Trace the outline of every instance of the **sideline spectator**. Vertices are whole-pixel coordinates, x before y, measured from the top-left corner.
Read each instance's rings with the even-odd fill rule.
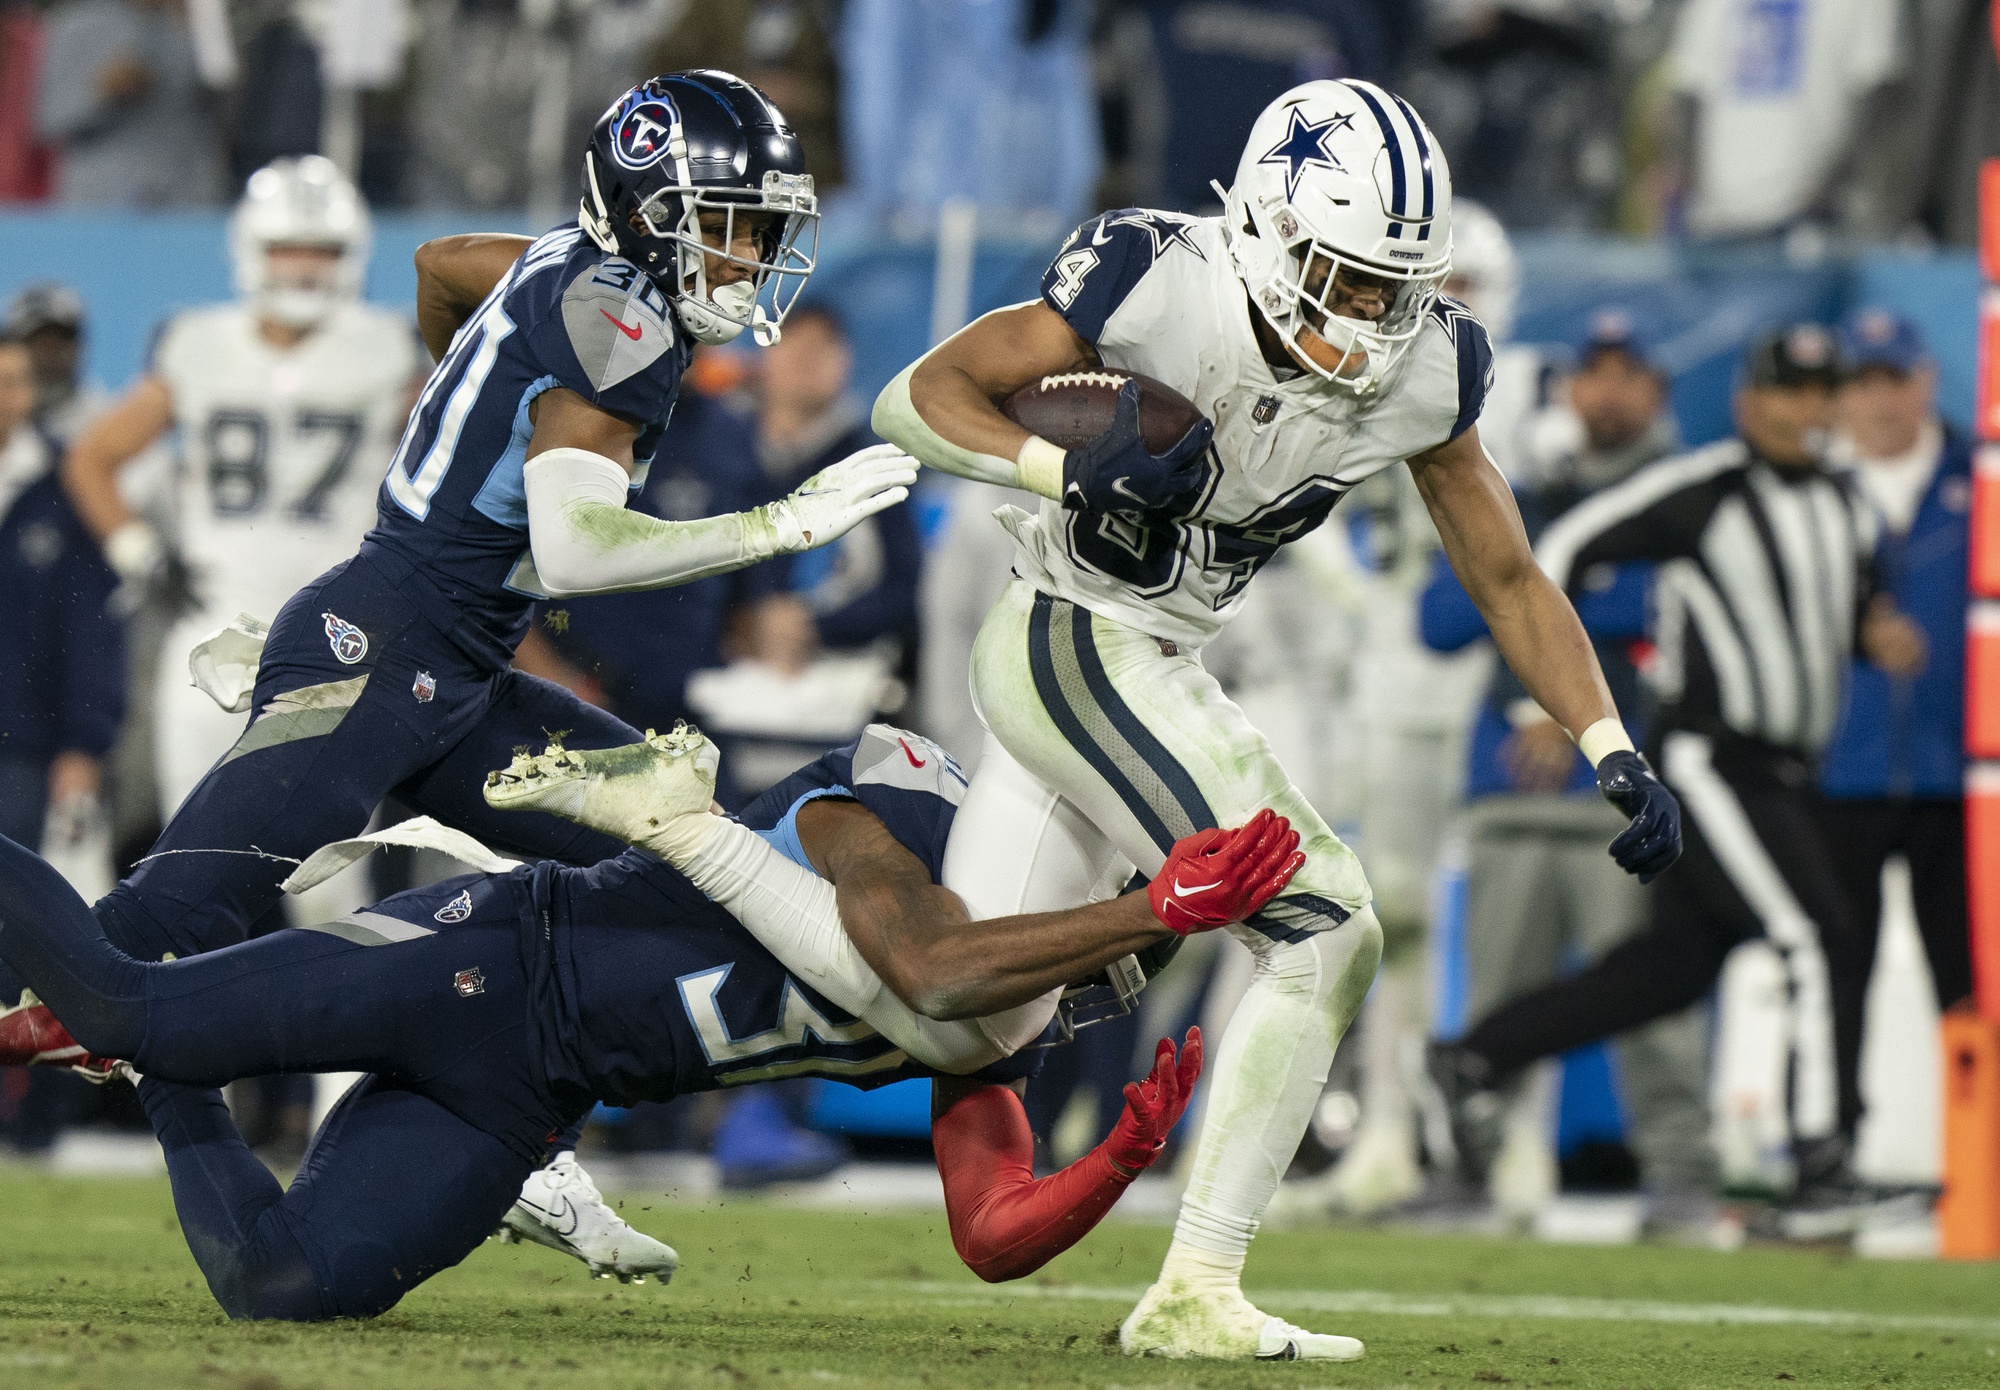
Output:
[[[23,844],[40,845],[47,808],[100,791],[102,759],[114,741],[123,712],[122,636],[107,604],[115,582],[90,536],[74,514],[55,475],[54,444],[30,421],[36,395],[29,352],[18,340],[0,338],[0,568],[14,617],[16,651],[0,670],[0,834]]]
[[[1857,463],[1856,478],[1882,520],[1883,534],[1877,561],[1883,587],[1923,628],[1926,652],[1921,670],[1899,677],[1857,662],[1850,673],[1847,708],[1824,758],[1824,823],[1834,865],[1855,905],[1863,969],[1851,980],[1835,979],[1835,1007],[1851,1014],[1851,1023],[1836,1034],[1857,1056],[1843,1060],[1843,1076],[1858,1070],[1865,1002],[1880,922],[1882,866],[1892,853],[1908,859],[1917,918],[1940,1008],[1949,1008],[1971,994],[1963,801],[1964,657],[1971,446],[1934,408],[1937,371],[1914,324],[1883,310],[1863,310],[1843,324],[1842,339],[1851,377],[1840,395],[1842,440]]]
[[[1497,670],[1473,731],[1468,768],[1467,1013],[1475,1021],[1511,998],[1556,979],[1570,949],[1597,956],[1645,926],[1646,892],[1603,852],[1626,822],[1598,793],[1594,772],[1559,725],[1539,709],[1504,664]],[[1581,501],[1677,450],[1679,441],[1666,406],[1666,382],[1628,316],[1615,310],[1597,316],[1567,388],[1580,436],[1574,447],[1542,465],[1516,493],[1530,540]],[[1648,1201],[1647,1226],[1660,1236],[1706,1240],[1714,1229],[1714,1163],[1707,1144],[1704,1019],[1698,1009],[1649,1024],[1618,1040],[1620,1071]],[[1632,648],[1645,635],[1650,566],[1629,564],[1591,576],[1576,603],[1612,692],[1636,737],[1643,737],[1644,702]],[[1547,1115],[1517,1099],[1502,1154],[1493,1164],[1495,1197],[1532,1210],[1538,1172],[1544,1198],[1553,1192]],[[1484,622],[1441,559],[1422,603],[1423,638],[1439,650],[1455,650],[1486,635]]]
[[[1310,80],[1351,77],[1389,83],[1415,20],[1416,5],[1400,0],[1171,0],[1120,0],[1100,6],[1096,60],[1108,168],[1099,201],[1106,206],[1143,206],[1195,211],[1215,206],[1210,179],[1231,185],[1242,151],[1242,134],[1270,101],[1289,88]]]
[[[904,502],[863,522],[836,543],[762,566],[757,573],[767,595],[754,606],[744,636],[744,654],[783,670],[797,672],[821,649],[849,652],[873,649],[883,655],[890,670],[908,681],[915,658],[917,602],[923,555],[910,503]],[[788,317],[782,340],[764,353],[759,392],[757,448],[765,502],[785,496],[818,471],[875,442],[862,407],[847,391],[853,358],[840,317],[824,304],[807,304]]]
[[[0,332],[23,343],[31,357],[36,393],[33,423],[61,448],[110,401],[101,383],[82,379],[81,358],[85,315],[82,300],[71,287],[54,281],[36,281],[26,286],[10,301],[0,324]]]
[[[56,198],[71,205],[155,207],[215,204],[223,200],[223,158],[199,75],[181,0],[76,0],[51,17],[38,96],[38,133],[58,150]]]
[[[18,0],[7,0],[0,4],[0,203],[42,201],[50,195],[50,154],[37,133],[35,113],[46,27],[41,7]]]
[[[1674,88],[1683,98],[1684,157],[1679,181],[1687,198],[1686,229],[1699,237],[1746,236],[1781,231],[1802,219],[1830,217],[1859,132],[1881,124],[1878,106],[1903,62],[1898,40],[1903,6],[1879,0],[1788,0],[1784,3],[1745,4],[1738,0],[1690,0],[1680,17],[1672,55]]]
[[[1578,974],[1522,995],[1479,1019],[1458,1044],[1433,1050],[1432,1067],[1473,1150],[1492,1089],[1527,1064],[1676,1012],[1706,995],[1734,946],[1762,936],[1781,954],[1795,1008],[1793,1143],[1799,1182],[1782,1226],[1792,1234],[1849,1232],[1890,1194],[1859,1181],[1850,1164],[1859,1095],[1851,1065],[1859,1046],[1839,1033],[1856,1021],[1833,1009],[1834,981],[1863,974],[1852,913],[1821,829],[1812,767],[1832,734],[1851,648],[1887,672],[1908,677],[1922,664],[1922,631],[1874,586],[1872,520],[1868,507],[1826,463],[1820,441],[1831,425],[1840,362],[1830,333],[1802,323],[1761,336],[1746,355],[1734,400],[1738,437],[1650,466],[1570,512],[1543,534],[1536,556],[1557,583],[1574,590],[1596,564],[1656,560],[1657,720],[1648,740],[1658,767],[1683,804],[1684,855],[1651,889],[1651,924]]]
[[[851,0],[845,11],[839,43],[842,127],[846,188],[865,208],[896,221],[925,227],[951,199],[969,199],[983,211],[1008,211],[1055,234],[1090,212],[1101,160],[1088,39],[1091,8],[1087,0]]]
[[[1615,199],[1620,168],[1617,126],[1606,114],[1619,108],[1612,24],[1600,0],[1431,0],[1427,7],[1433,56],[1412,71],[1402,92],[1425,115],[1451,160],[1455,193],[1480,200],[1511,228],[1586,228],[1606,223]]]

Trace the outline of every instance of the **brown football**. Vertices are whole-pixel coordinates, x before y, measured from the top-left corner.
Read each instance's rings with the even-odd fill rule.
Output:
[[[1139,418],[1141,434],[1148,450],[1158,455],[1167,451],[1203,418],[1195,405],[1166,384],[1141,374],[1109,369],[1052,374],[1017,390],[1000,406],[1005,416],[1064,450],[1081,447],[1113,426],[1119,393],[1127,381],[1136,380],[1140,386]]]

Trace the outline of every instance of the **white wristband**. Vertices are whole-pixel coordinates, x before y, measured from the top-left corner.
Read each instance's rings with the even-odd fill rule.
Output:
[[[1606,717],[1597,721],[1587,728],[1577,740],[1577,746],[1593,769],[1609,754],[1616,751],[1635,751],[1635,747],[1621,721],[1615,718]]]
[[[1059,501],[1062,497],[1065,451],[1046,439],[1031,435],[1023,444],[1017,457],[1016,474],[1018,486],[1046,498]]]

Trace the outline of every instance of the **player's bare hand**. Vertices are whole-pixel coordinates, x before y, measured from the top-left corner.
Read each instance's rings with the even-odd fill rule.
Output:
[[[1146,891],[1155,916],[1168,929],[1182,935],[1245,920],[1283,890],[1306,858],[1298,849],[1300,837],[1287,820],[1266,807],[1241,828],[1204,830],[1179,841]]]
[[[794,492],[769,508],[778,532],[778,548],[781,554],[817,547],[839,538],[865,519],[905,500],[917,476],[917,461],[893,445],[881,444],[860,451],[811,476]]]
[[[1134,1177],[1153,1163],[1189,1104],[1202,1067],[1203,1055],[1200,1028],[1190,1027],[1177,1057],[1173,1041],[1163,1038],[1157,1045],[1153,1068],[1144,1080],[1125,1086],[1126,1106],[1104,1145],[1105,1154],[1120,1173]]]

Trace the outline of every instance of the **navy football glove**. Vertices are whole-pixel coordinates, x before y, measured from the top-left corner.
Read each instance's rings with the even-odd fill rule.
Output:
[[[1121,388],[1113,426],[1086,445],[1065,453],[1062,506],[1070,510],[1156,514],[1174,511],[1200,489],[1205,477],[1205,454],[1213,434],[1213,423],[1203,418],[1163,455],[1149,453],[1139,427],[1140,383],[1131,379]]]
[[[1642,884],[1649,884],[1677,860],[1681,852],[1680,812],[1676,798],[1658,779],[1642,757],[1632,750],[1618,750],[1606,755],[1598,764],[1596,771],[1601,793],[1632,821],[1629,827],[1614,839],[1608,851],[1622,869],[1637,876]]]

